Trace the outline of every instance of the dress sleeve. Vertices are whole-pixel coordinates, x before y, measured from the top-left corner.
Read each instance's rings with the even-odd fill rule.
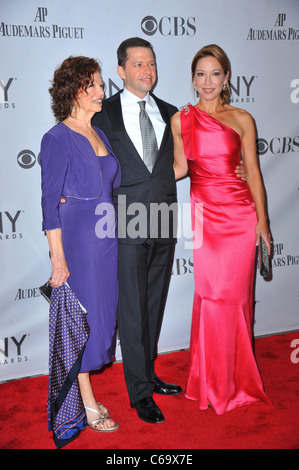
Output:
[[[41,150],[40,154],[41,168],[42,203],[42,211],[43,215],[42,230],[51,230],[57,228],[61,228],[61,223],[59,215],[59,207],[60,199],[63,194],[63,189],[67,168],[67,154],[66,149],[61,140],[55,136],[47,133],[44,136],[41,143]]]

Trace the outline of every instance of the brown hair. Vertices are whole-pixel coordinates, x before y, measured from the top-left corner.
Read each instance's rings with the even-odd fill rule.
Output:
[[[221,47],[215,44],[210,44],[212,45],[207,45],[200,49],[195,55],[192,61],[191,65],[192,79],[194,78],[195,71],[198,60],[204,57],[210,56],[215,57],[220,64],[223,69],[225,74],[229,73],[229,78],[231,74],[231,69],[230,62],[226,54]],[[230,99],[230,86],[228,80],[227,84],[226,89],[222,91],[220,96],[223,104],[229,103]]]
[[[52,100],[52,110],[57,121],[62,121],[70,115],[77,95],[80,89],[86,90],[91,83],[93,74],[97,72],[101,73],[101,69],[97,61],[94,59],[81,56],[76,57],[69,57],[63,61],[59,68],[57,68],[54,74],[51,88],[49,90]]]

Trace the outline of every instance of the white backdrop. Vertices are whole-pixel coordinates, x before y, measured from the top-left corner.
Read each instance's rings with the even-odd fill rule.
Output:
[[[177,106],[195,102],[191,85],[190,64],[195,53],[205,44],[218,43],[227,52],[232,64],[233,105],[249,110],[256,120],[260,161],[266,189],[274,243],[273,276],[269,282],[257,276],[254,332],[256,336],[299,329],[298,302],[298,273],[299,253],[298,240],[299,70],[298,66],[299,22],[299,0],[172,0],[116,0],[109,2],[98,0],[0,0],[0,114],[1,136],[0,147],[1,169],[0,245],[1,261],[0,287],[1,291],[0,326],[0,381],[48,373],[48,305],[37,289],[50,275],[47,240],[41,229],[39,149],[42,135],[55,124],[50,108],[49,86],[55,69],[68,55],[86,55],[100,60],[108,97],[123,85],[116,72],[116,49],[123,39],[133,36],[143,36],[153,44],[157,56],[159,80],[154,93]],[[168,299],[159,344],[159,352],[188,348],[193,296],[192,250],[186,247],[188,236],[178,241]],[[185,180],[178,183],[179,202],[189,203],[189,181]],[[185,218],[182,232],[188,232]],[[117,358],[121,357],[118,343],[116,352]]]

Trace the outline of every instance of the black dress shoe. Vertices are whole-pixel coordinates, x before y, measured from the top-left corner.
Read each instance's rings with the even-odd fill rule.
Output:
[[[165,421],[165,419],[161,411],[154,401],[152,397],[147,397],[140,400],[133,404],[131,402],[131,407],[136,409],[138,417],[144,421],[155,424],[156,423],[161,423]]]
[[[182,389],[179,385],[171,384],[164,382],[157,377],[156,379],[153,379],[154,387],[154,393],[165,395],[176,395],[182,393]]]

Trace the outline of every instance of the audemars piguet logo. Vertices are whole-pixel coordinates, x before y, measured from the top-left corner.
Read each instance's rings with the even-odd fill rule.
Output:
[[[47,24],[48,9],[44,7],[38,7],[33,18],[33,24],[8,24],[3,21],[0,24],[0,36],[5,37],[28,38],[43,38],[80,40],[84,38],[84,28],[80,26],[68,26],[57,24]]]
[[[278,41],[284,40],[288,41],[299,40],[299,32],[298,25],[290,25],[287,19],[286,13],[279,13],[275,20],[272,28],[258,29],[253,28],[255,27],[250,28],[247,36],[247,40]]]
[[[299,255],[294,253],[285,253],[285,249],[284,245],[285,244],[280,242],[273,245],[273,258],[271,261],[272,267],[275,268],[283,267],[298,266],[299,262]]]

